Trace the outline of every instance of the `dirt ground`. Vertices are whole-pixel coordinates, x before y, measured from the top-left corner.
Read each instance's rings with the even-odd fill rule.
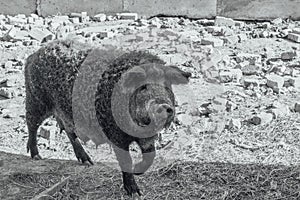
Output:
[[[44,19],[48,24],[29,24],[32,27],[47,28],[57,39],[72,38],[102,48],[113,46],[127,50],[146,50],[161,57],[166,63],[178,65],[183,70],[191,72],[193,76],[188,86],[179,86],[174,88],[178,103],[177,118],[170,129],[162,132],[162,140],[157,143],[158,153],[155,163],[150,172],[138,179],[146,193],[144,199],[299,199],[300,127],[300,104],[300,44],[288,39],[288,34],[300,28],[300,22],[286,20],[269,22],[236,22],[233,26],[229,20],[220,25],[215,20],[192,20],[180,18],[153,18],[149,20],[128,21],[114,20],[102,22],[67,23],[58,17]],[[125,199],[118,170],[110,167],[117,165],[113,152],[107,144],[97,147],[90,141],[83,146],[97,164],[94,168],[86,168],[73,161],[65,161],[76,159],[69,141],[64,133],[60,134],[54,119],[49,119],[43,126],[50,134],[49,138],[40,135],[38,143],[40,153],[45,161],[31,161],[26,150],[27,134],[24,101],[25,96],[23,71],[26,57],[47,43],[37,38],[10,34],[11,26],[26,32],[28,23],[16,23],[0,18],[5,23],[0,23],[0,95],[0,152],[0,158],[3,162],[1,199],[29,199],[61,180],[62,176],[66,177],[71,176],[63,186],[50,196],[54,199]],[[132,154],[138,158],[138,151],[133,146]],[[113,163],[103,165],[108,160]],[[60,159],[64,161],[52,160],[47,159]],[[28,182],[35,182],[31,186]],[[57,28],[56,23],[61,23]]]

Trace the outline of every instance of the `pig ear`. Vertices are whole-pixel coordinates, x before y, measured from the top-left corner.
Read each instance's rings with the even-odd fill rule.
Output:
[[[166,78],[169,83],[174,84],[187,84],[189,81],[190,76],[191,78],[191,73],[182,71],[178,67],[174,66],[166,66],[166,72],[165,70],[166,76]]]
[[[140,85],[146,78],[146,74],[145,70],[141,67],[139,66],[137,66],[132,69],[131,69],[123,75],[123,79],[121,83],[123,89],[125,89],[127,91],[133,89],[134,89]]]

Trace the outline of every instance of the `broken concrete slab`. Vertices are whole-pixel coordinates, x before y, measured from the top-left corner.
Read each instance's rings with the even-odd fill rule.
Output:
[[[215,25],[220,26],[228,26],[230,27],[235,26],[235,21],[233,19],[219,16],[216,16],[215,21]]]
[[[300,43],[300,34],[293,33],[289,33],[288,35],[288,39],[289,39],[295,42]]]
[[[29,34],[30,37],[42,43],[45,42],[49,41],[54,39],[54,37],[53,33],[48,30],[44,28],[45,29],[39,28],[34,28],[30,30],[28,34]]]
[[[201,44],[204,45],[212,45],[214,47],[218,47],[223,46],[224,42],[222,39],[210,37],[205,38],[201,39]]]
[[[270,74],[272,75],[269,75],[265,78],[267,78],[267,86],[271,88],[271,90],[272,88],[274,92],[279,93],[279,90],[283,87],[284,83],[284,78],[281,76],[274,74]]]

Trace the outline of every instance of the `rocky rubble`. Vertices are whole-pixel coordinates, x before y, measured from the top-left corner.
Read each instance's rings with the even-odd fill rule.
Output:
[[[161,148],[175,137],[175,143],[180,141],[181,135],[176,133],[183,132],[197,138],[202,134],[225,134],[253,127],[262,127],[275,123],[276,119],[295,118],[299,117],[300,109],[300,22],[279,18],[269,22],[245,22],[217,16],[215,20],[200,19],[196,20],[181,18],[157,18],[145,19],[134,13],[122,13],[112,16],[101,13],[90,17],[86,12],[42,18],[34,14],[27,16],[23,15],[11,16],[0,15],[0,109],[12,109],[9,105],[13,102],[23,109],[24,91],[23,68],[26,57],[41,46],[55,39],[62,39],[71,38],[103,48],[119,48],[131,50],[139,49],[146,50],[159,56],[168,64],[177,65],[182,69],[192,73],[193,77],[190,86],[192,92],[183,91],[178,93],[178,109],[177,118],[171,130],[166,132],[164,137],[160,144]],[[18,136],[11,130],[13,126],[24,126],[24,121],[20,114],[15,117],[8,119],[0,111],[1,125],[11,120],[15,121],[14,125],[5,127],[8,131],[22,142],[27,135]],[[55,134],[59,132],[54,123],[51,127],[47,126],[40,131],[41,141],[49,139],[51,134]],[[44,142],[46,146],[52,145],[52,149],[65,148],[61,141],[54,143]],[[0,133],[4,139],[0,146],[5,146],[7,139]],[[94,151],[93,146],[89,145],[90,151]]]

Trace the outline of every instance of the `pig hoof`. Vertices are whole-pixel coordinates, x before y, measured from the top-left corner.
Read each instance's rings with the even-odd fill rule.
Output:
[[[132,200],[142,200],[141,196],[137,193],[134,193],[132,196]]]
[[[142,193],[138,187],[139,186],[133,186],[133,184],[130,188],[130,186],[125,186],[125,189],[128,195],[132,197],[137,196],[141,196],[142,194]]]
[[[32,157],[34,158],[32,159],[37,160],[42,160],[42,157],[38,154]]]

